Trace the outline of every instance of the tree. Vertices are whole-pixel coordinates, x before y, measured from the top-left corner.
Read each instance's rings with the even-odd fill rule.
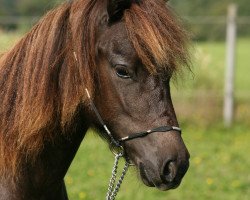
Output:
[[[19,0],[17,4],[18,11],[19,15],[30,16],[41,16],[56,5],[59,1],[53,0]]]
[[[219,0],[221,1],[215,0],[191,0],[187,1],[179,0],[170,1],[172,6],[177,10],[177,13],[181,13],[181,16],[185,17],[186,16],[197,17],[197,16],[201,18],[209,16],[220,16],[224,17],[224,23],[218,23],[215,20],[214,23],[208,24],[203,24],[187,23],[187,26],[190,31],[194,33],[194,38],[200,40],[204,40],[211,39],[209,40],[225,39],[225,30],[226,22],[227,8],[230,3],[236,3],[238,6],[238,16],[248,16],[250,13],[250,8],[249,4],[249,0]],[[250,28],[245,26],[242,29],[240,25],[239,27],[238,34],[243,36],[250,33]]]
[[[0,15],[15,15],[17,14],[16,5],[17,0],[0,0]]]

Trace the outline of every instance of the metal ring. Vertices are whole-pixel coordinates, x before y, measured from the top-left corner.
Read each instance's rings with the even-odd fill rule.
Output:
[[[128,158],[124,156],[125,154],[123,146],[119,145],[121,146],[117,146],[115,145],[111,142],[109,146],[111,152],[116,156],[120,155],[121,157],[125,157],[124,158],[130,167],[131,166],[135,166],[135,164],[131,162],[132,161]]]
[[[121,155],[119,156],[124,156],[124,150],[123,146],[119,145],[121,146],[117,146],[112,143],[114,142],[111,142],[109,146],[111,152],[116,156]]]

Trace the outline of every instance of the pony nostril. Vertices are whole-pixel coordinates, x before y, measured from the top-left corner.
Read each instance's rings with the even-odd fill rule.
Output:
[[[164,167],[163,165],[162,177],[163,181],[168,182],[168,183],[173,182],[173,181],[176,176],[176,162],[171,160],[167,162],[166,163]]]

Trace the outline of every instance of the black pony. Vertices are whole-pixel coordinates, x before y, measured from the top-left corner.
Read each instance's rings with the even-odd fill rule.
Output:
[[[188,65],[188,57],[185,32],[180,28],[163,0],[77,0],[61,5],[47,14],[14,48],[0,57],[0,200],[7,200],[68,199],[63,179],[88,128],[93,125],[109,140],[91,104],[96,107],[115,140],[129,136],[134,133],[158,127],[162,128],[173,127],[166,133],[157,128],[156,132],[145,137],[122,142],[126,158],[137,167],[145,184],[165,190],[177,187],[188,168],[189,162],[189,155],[179,132],[178,125],[171,99],[169,82],[172,76],[184,65]],[[85,89],[89,92],[89,99]]]

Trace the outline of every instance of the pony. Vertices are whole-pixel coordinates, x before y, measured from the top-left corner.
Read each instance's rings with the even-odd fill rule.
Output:
[[[90,99],[95,106],[103,120],[116,140],[143,130],[165,125],[179,127],[170,94],[170,79],[185,66],[189,66],[188,37],[171,10],[164,0],[76,0],[63,3],[46,14],[12,49],[0,56],[0,186],[1,200],[51,199],[62,200],[68,199],[64,181],[64,177],[89,127],[94,127],[98,130],[98,134],[110,142],[110,139],[91,106]],[[135,165],[145,185],[163,190],[175,188],[179,185],[189,166],[189,153],[178,131],[172,129],[167,134],[158,131],[145,137],[124,142],[122,146],[125,152],[125,158]],[[88,88],[89,97],[85,92]]]

